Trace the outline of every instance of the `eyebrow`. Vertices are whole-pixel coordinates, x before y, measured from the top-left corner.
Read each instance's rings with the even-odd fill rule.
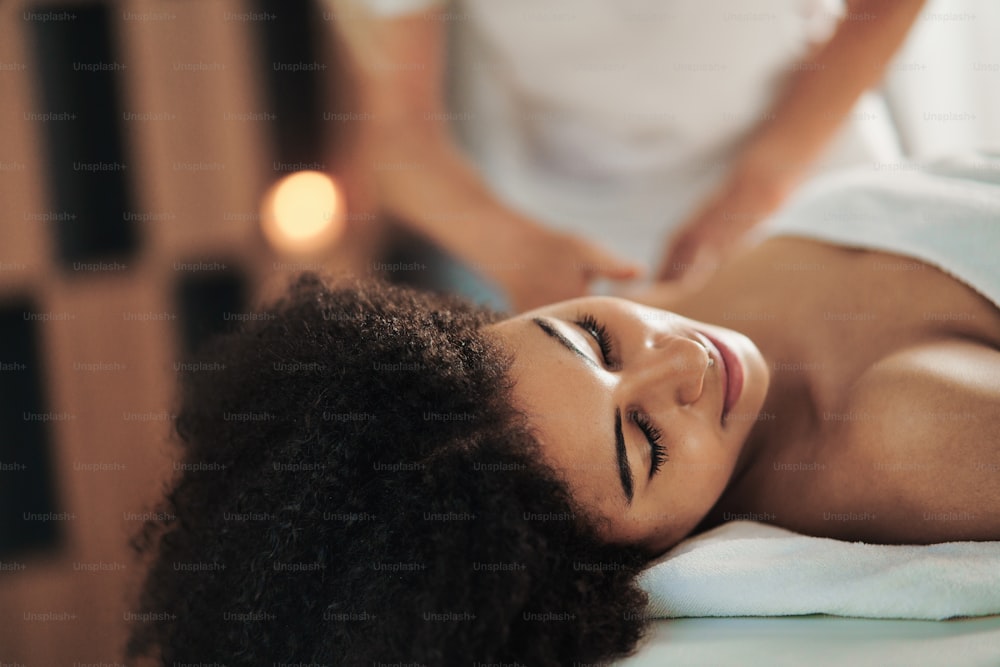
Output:
[[[633,478],[626,448],[622,427],[620,410],[616,407],[614,432],[615,438],[615,448],[620,482],[627,505],[631,505],[634,495]],[[547,335],[558,342],[564,347],[593,366],[598,366],[592,359],[557,329],[544,319],[536,317],[531,320]]]
[[[536,317],[532,321],[549,336],[557,341],[563,346],[581,358],[591,366],[597,366],[593,359],[570,340],[551,324],[544,319]]]
[[[634,493],[632,473],[628,458],[623,434],[620,410],[616,406],[615,415],[615,429],[616,453],[619,471],[620,482],[628,505],[631,505]]]

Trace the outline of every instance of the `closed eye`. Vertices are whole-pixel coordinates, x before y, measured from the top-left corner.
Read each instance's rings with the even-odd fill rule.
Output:
[[[651,479],[660,469],[662,465],[668,458],[668,453],[666,448],[662,443],[662,433],[660,429],[655,426],[647,415],[637,411],[633,411],[629,416],[632,421],[642,430],[649,444],[651,452],[651,458],[649,478]]]
[[[593,337],[597,343],[602,355],[603,360],[606,366],[613,370],[620,368],[615,356],[613,343],[606,326],[598,320],[591,313],[578,314],[575,322],[580,328]]]
[[[650,450],[650,479],[660,470],[663,464],[668,458],[667,448],[662,443],[662,431],[652,423],[651,419],[644,413],[637,411],[632,411],[629,415],[629,419],[642,431],[648,443]],[[594,338],[601,352],[605,365],[612,370],[619,370],[621,366],[615,354],[615,349],[609,332],[606,326],[593,315],[588,313],[577,314],[575,322],[579,327]]]

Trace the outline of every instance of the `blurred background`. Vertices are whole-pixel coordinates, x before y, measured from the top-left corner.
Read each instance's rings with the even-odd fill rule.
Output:
[[[131,613],[140,573],[127,544],[176,470],[170,435],[174,386],[178,371],[203,372],[185,361],[204,337],[255,316],[253,306],[301,270],[349,271],[481,296],[475,280],[434,275],[434,261],[414,267],[398,251],[415,241],[380,217],[370,177],[374,165],[364,157],[366,109],[359,107],[329,6],[306,0],[150,0],[41,2],[2,0],[0,4],[0,663],[30,665],[123,664],[122,648],[131,623],[152,622]],[[904,152],[909,158],[1000,146],[1000,4],[989,0],[931,0],[881,86]]]

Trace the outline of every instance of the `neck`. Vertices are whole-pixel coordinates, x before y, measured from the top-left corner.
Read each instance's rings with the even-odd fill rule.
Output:
[[[742,446],[728,484],[718,504],[735,501],[737,508],[730,505],[729,509],[740,511],[741,498],[752,492],[756,472],[762,469],[769,470],[775,461],[802,457],[802,448],[811,446],[816,440],[822,396],[821,373],[826,365],[815,361],[816,357],[797,348],[795,342],[783,340],[781,336],[769,336],[747,332],[760,349],[770,372],[770,381],[765,399],[755,422]]]

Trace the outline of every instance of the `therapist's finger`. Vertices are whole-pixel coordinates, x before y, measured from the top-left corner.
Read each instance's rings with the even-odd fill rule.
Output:
[[[669,281],[680,280],[694,266],[700,244],[698,238],[688,234],[683,234],[675,238],[668,248],[665,257],[659,266],[655,278],[661,281]]]
[[[694,289],[702,285],[719,269],[724,249],[712,243],[700,240],[695,244],[689,243],[670,255],[669,263],[664,281],[675,283],[682,283],[686,289]]]
[[[640,277],[644,271],[641,265],[624,260],[597,245],[581,239],[576,240],[578,259],[576,268],[578,268],[588,282],[596,279],[603,278],[614,280],[631,280]]]

